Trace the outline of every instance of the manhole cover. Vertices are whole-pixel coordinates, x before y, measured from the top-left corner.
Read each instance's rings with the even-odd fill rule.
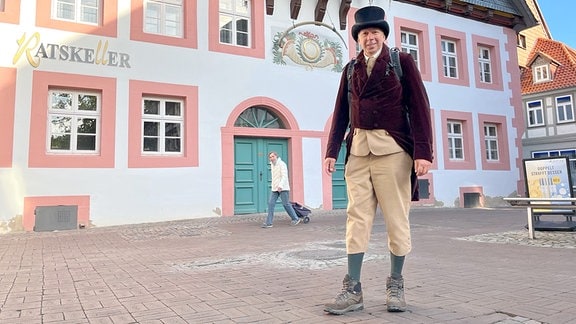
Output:
[[[323,245],[330,248],[341,249],[345,249],[346,247],[346,243],[344,242],[336,242],[332,243],[326,243],[321,245]]]
[[[308,250],[306,251],[300,251],[291,253],[289,257],[312,260],[334,260],[346,257],[345,251],[337,250]]]

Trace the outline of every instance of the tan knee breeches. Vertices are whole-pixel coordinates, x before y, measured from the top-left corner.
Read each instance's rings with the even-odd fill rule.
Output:
[[[413,161],[407,153],[403,152],[379,156],[371,154],[364,156],[358,156],[350,155],[346,165],[345,174],[348,196],[346,235],[347,254],[363,253],[367,251],[376,209],[379,204],[383,213],[388,236],[388,245],[390,250],[394,255],[403,256],[409,253],[411,249],[411,240],[409,218],[411,199],[411,186],[410,177]]]

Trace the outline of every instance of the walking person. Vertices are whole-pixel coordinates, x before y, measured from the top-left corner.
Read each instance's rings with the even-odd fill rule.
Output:
[[[348,198],[346,232],[346,246],[348,262],[348,272],[343,279],[343,289],[332,302],[325,304],[325,311],[337,315],[364,309],[361,282],[361,271],[364,255],[367,251],[376,210],[379,205],[386,224],[390,257],[390,273],[386,283],[386,303],[388,312],[403,312],[407,308],[404,293],[404,279],[402,273],[405,257],[411,250],[411,238],[409,216],[411,200],[418,200],[417,177],[427,174],[433,160],[431,119],[428,97],[415,62],[409,54],[399,53],[403,77],[398,76],[391,62],[390,49],[385,43],[389,32],[389,26],[385,19],[385,12],[381,7],[370,6],[359,9],[355,15],[355,23],[351,29],[352,36],[363,49],[356,59],[350,81],[346,69],[342,74],[335,105],[324,164],[325,173],[332,174],[339,151],[349,125],[350,130],[346,138],[347,148],[345,171]]]
[[[271,193],[268,204],[268,213],[266,221],[261,227],[264,228],[269,228],[273,227],[273,223],[274,211],[277,199],[280,197],[283,207],[292,220],[290,225],[298,225],[301,220],[297,215],[292,205],[289,201],[289,194],[290,190],[287,166],[285,162],[283,162],[276,152],[271,152],[267,154],[271,167],[271,174],[272,178],[271,185]]]

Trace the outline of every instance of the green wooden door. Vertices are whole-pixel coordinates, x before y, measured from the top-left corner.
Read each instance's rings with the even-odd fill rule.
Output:
[[[234,160],[235,176],[234,183],[235,187],[234,214],[259,213],[267,211],[267,203],[270,192],[271,177],[270,172],[270,167],[268,159],[268,152],[272,151],[276,151],[283,161],[287,162],[288,158],[287,139],[260,138],[236,137],[234,141]]]
[[[332,175],[332,203],[333,209],[346,209],[348,201],[347,196],[347,189],[344,177],[344,173],[345,165],[344,163],[346,154],[346,147],[345,142],[341,148],[335,166],[335,171]]]

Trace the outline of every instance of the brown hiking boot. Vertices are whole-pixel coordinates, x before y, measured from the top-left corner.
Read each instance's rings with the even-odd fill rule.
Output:
[[[405,312],[407,307],[404,295],[404,282],[403,278],[395,279],[388,276],[386,286],[386,303],[388,312]]]
[[[358,310],[362,310],[364,308],[363,301],[363,297],[361,289],[361,283],[351,279],[348,274],[344,277],[343,284],[343,288],[341,292],[337,295],[331,303],[326,303],[324,311],[332,314],[339,315],[349,312]]]

